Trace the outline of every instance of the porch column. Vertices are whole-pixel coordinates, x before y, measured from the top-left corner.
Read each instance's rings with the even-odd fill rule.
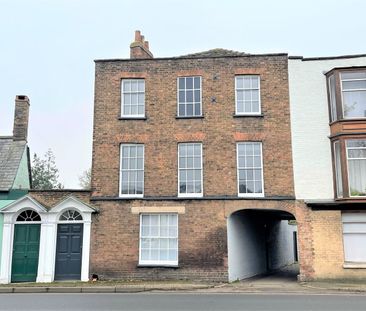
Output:
[[[4,223],[3,228],[3,234],[2,255],[1,259],[0,276],[0,284],[9,284],[11,281],[11,270],[12,248],[12,243],[13,231],[14,225],[10,223]]]

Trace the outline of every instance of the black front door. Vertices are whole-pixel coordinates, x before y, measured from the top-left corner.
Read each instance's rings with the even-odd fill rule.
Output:
[[[55,275],[55,280],[80,280],[81,276],[82,243],[83,237],[83,224],[58,224],[57,243],[56,252]]]

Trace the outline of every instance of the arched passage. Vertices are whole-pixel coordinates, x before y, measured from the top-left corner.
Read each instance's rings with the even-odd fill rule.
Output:
[[[227,222],[228,242],[228,259],[229,281],[239,280],[269,273],[280,269],[297,261],[297,228],[294,216],[288,212],[277,210],[245,209],[234,212],[230,215]]]

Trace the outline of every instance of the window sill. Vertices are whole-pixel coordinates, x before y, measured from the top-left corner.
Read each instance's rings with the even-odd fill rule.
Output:
[[[263,118],[264,116],[264,114],[260,113],[262,114],[233,114],[233,117],[236,118],[242,118],[242,117],[246,118],[250,117],[259,118]]]
[[[366,262],[346,262],[343,264],[343,268],[346,269],[366,269]]]
[[[179,268],[179,266],[177,263],[176,265],[170,264],[138,264],[137,267],[140,268],[175,268],[175,269]]]
[[[178,198],[187,199],[202,198],[203,196],[203,194],[178,194]]]
[[[134,195],[136,196],[130,195],[120,195],[119,198],[122,199],[130,200],[137,199],[143,199],[144,196],[142,195]]]
[[[334,125],[332,124],[343,122],[366,122],[366,117],[354,117],[356,118],[338,119],[330,122],[329,125]]]
[[[202,115],[200,116],[177,116],[174,118],[179,119],[202,119],[205,117]]]
[[[261,195],[260,193],[256,194],[240,194],[239,192],[238,197],[241,198],[263,198],[265,197],[263,192]]]
[[[147,120],[147,117],[119,117],[118,120]]]

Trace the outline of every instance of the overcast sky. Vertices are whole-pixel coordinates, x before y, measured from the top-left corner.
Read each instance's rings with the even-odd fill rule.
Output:
[[[68,188],[78,188],[78,175],[91,166],[94,65],[93,59],[108,58],[129,58],[129,45],[134,39],[134,30],[140,29],[150,43],[150,49],[156,57],[176,56],[218,47],[252,53],[286,52],[291,55],[322,56],[366,53],[366,20],[366,0],[332,1],[328,0],[286,1],[208,0],[204,1],[194,0],[118,0],[114,1],[106,0],[0,0],[0,135],[10,135],[12,131],[15,94],[25,94],[31,99],[29,134],[29,145],[32,153],[43,154],[49,147],[54,151],[62,183]]]

